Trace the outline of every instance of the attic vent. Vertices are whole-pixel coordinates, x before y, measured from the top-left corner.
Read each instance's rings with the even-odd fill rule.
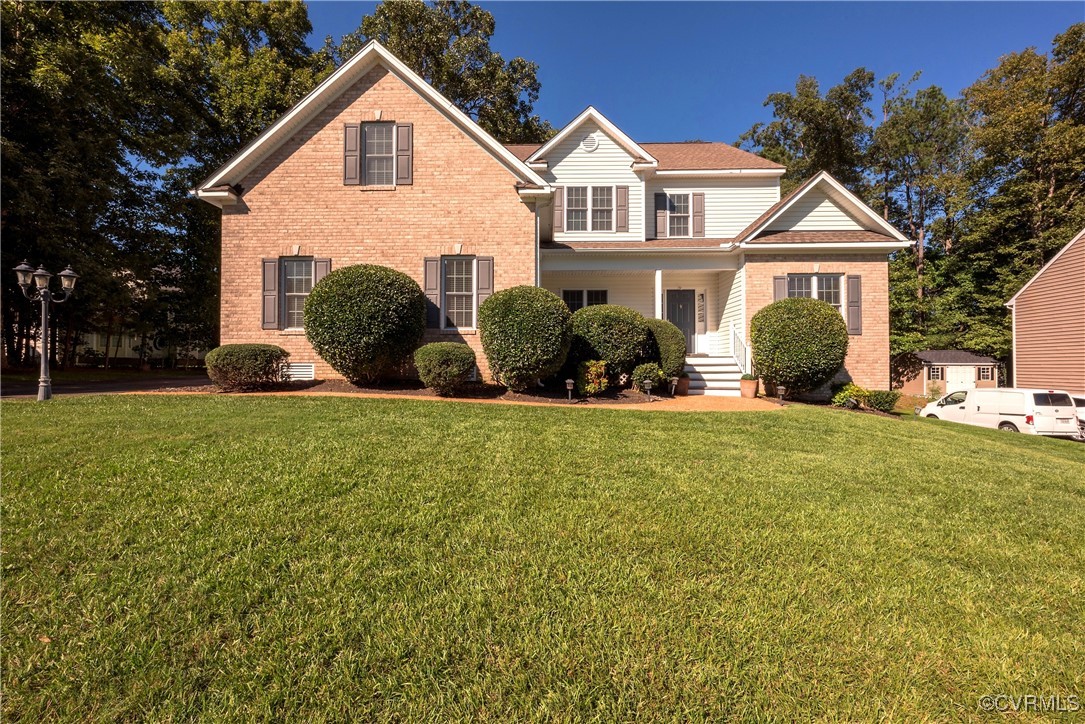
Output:
[[[288,381],[311,381],[315,379],[315,365],[311,363],[289,363],[284,366],[284,378]]]
[[[590,153],[598,148],[599,142],[595,135],[588,135],[582,140],[581,146],[585,152]]]

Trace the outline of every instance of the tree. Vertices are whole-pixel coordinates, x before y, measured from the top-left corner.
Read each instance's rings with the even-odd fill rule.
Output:
[[[773,107],[773,122],[755,124],[738,139],[738,145],[786,166],[788,170],[780,183],[785,194],[808,178],[823,170],[827,171],[854,192],[864,197],[868,183],[865,175],[866,155],[870,140],[868,121],[873,115],[867,105],[873,97],[874,73],[859,67],[822,96],[818,81],[813,77],[800,75],[794,93],[780,92],[770,94],[763,105]]]
[[[543,142],[553,135],[555,129],[532,112],[540,90],[536,63],[517,57],[507,61],[489,46],[496,22],[491,13],[468,2],[441,0],[431,5],[419,0],[397,0],[380,4],[372,15],[365,16],[358,30],[344,36],[337,47],[328,37],[324,51],[341,62],[355,53],[369,40],[376,39],[493,136],[504,143],[524,143]]]

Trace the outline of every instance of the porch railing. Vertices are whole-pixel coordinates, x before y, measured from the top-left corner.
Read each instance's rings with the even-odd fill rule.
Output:
[[[747,346],[739,330],[733,322],[730,323],[731,341],[731,351],[737,365],[743,374],[748,373],[747,363],[748,355]]]

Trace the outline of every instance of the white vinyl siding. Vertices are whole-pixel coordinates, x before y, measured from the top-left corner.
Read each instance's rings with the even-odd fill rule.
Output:
[[[740,271],[732,272],[719,272],[719,288],[718,297],[721,301],[719,322],[718,326],[719,332],[715,354],[724,355],[731,354],[730,326],[732,322],[741,335],[744,323],[743,294],[744,273]]]
[[[592,239],[622,241],[643,240],[644,216],[644,192],[642,180],[630,167],[633,161],[632,157],[594,122],[586,121],[548,154],[549,169],[540,172],[549,183],[565,187],[629,187],[628,210],[628,232],[598,231],[585,233],[580,231],[554,233],[555,241],[581,241]],[[587,135],[593,135],[599,144],[594,151],[588,152],[580,145]],[[617,194],[612,188],[611,199],[612,211],[610,228],[615,228]]]
[[[654,193],[680,194],[705,193],[705,238],[731,238],[735,236],[780,199],[778,178],[675,179],[656,177],[649,181],[646,197],[642,210],[647,220],[646,238],[655,238],[655,220]],[[632,196],[630,202],[632,208],[633,202]]]
[[[799,199],[767,228],[771,231],[794,230],[799,231],[826,231],[861,230],[865,227],[845,211],[842,206],[833,201],[819,186],[812,189]]]
[[[654,317],[654,272],[647,271],[613,273],[601,272],[544,272],[542,276],[542,286],[560,297],[564,296],[562,290],[607,289],[607,303],[631,307],[647,317]]]

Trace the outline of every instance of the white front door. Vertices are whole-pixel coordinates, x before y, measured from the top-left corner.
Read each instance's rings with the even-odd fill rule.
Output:
[[[961,390],[966,390],[975,388],[975,368],[967,366],[946,366],[946,391],[951,392]]]

